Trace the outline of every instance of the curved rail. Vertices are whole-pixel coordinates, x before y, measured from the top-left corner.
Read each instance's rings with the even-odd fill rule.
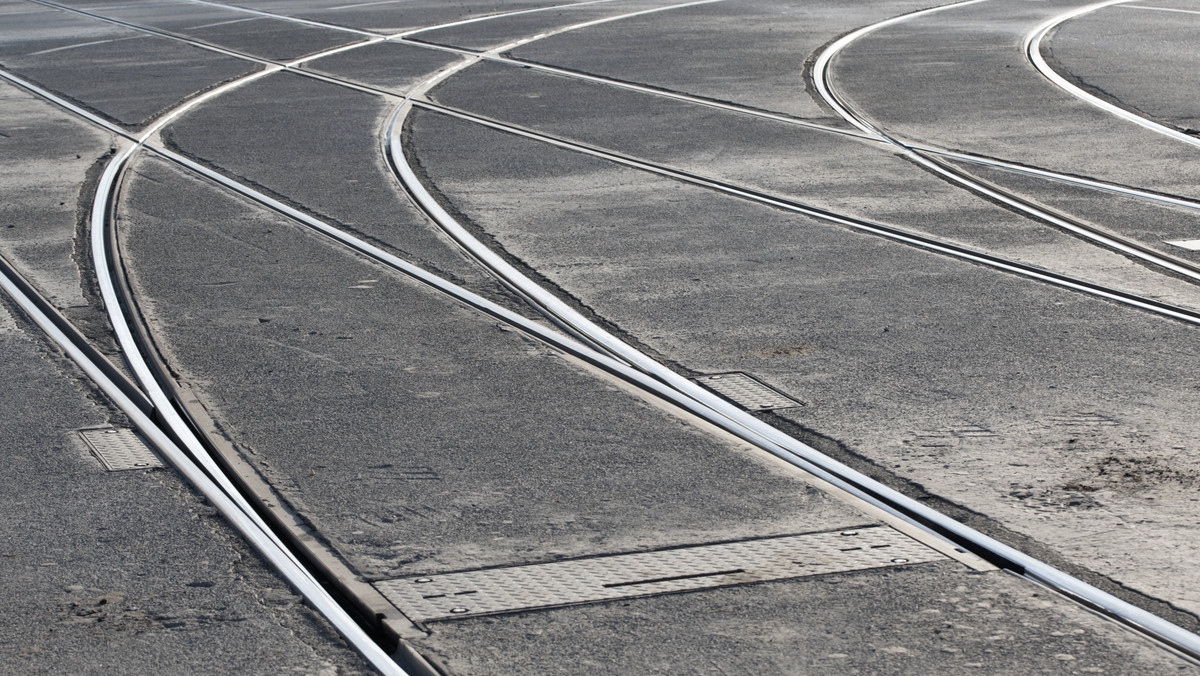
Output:
[[[570,349],[571,353],[582,357],[698,414],[749,441],[905,520],[919,524],[925,531],[949,536],[954,540],[1006,563],[1010,568],[1082,600],[1196,656],[1196,636],[1071,577],[919,504],[823,455],[798,441],[781,433],[649,359],[601,330],[592,330],[586,318],[574,316],[569,306],[563,318],[587,330],[583,332],[641,365],[649,367],[650,376],[551,332],[510,312],[461,290],[460,298],[506,319],[529,333]],[[387,146],[397,169],[407,166],[396,125],[412,109],[413,101],[406,100],[389,124]],[[400,177],[416,199],[425,207],[438,206],[409,169],[409,178]],[[546,292],[518,276],[503,272],[506,277],[536,298]],[[394,266],[410,274],[424,273],[397,259]],[[326,233],[342,241],[353,239],[339,231]],[[444,282],[425,280],[443,290],[454,285]],[[271,205],[286,214],[287,206]],[[377,255],[386,258],[387,253],[376,251]],[[371,245],[359,242],[360,246],[369,249]],[[441,217],[454,221],[443,211]]]
[[[1072,19],[1112,6],[1128,2],[1132,0],[1108,0],[1102,2],[1075,9],[1055,17],[1038,26],[1025,36],[1022,48],[1029,60],[1040,73],[1061,89],[1097,108],[1154,132],[1196,147],[1200,147],[1200,139],[1186,134],[1180,131],[1155,122],[1086,92],[1057,73],[1045,60],[1041,53],[1041,43],[1050,32],[1060,25]]]
[[[119,264],[110,222],[122,176],[131,158],[157,136],[166,125],[204,102],[270,74],[297,67],[301,62],[365,46],[387,38],[352,30],[373,39],[339,47],[286,64],[277,64],[204,44],[198,46],[254,61],[267,67],[223,85],[183,103],[158,118],[137,136],[22,79],[0,71],[0,76],[102,126],[131,142],[109,161],[98,185],[90,219],[91,252],[103,301],[119,343],[141,387],[114,377],[121,374],[90,358],[86,348],[69,340],[70,332],[53,322],[44,302],[41,307],[7,274],[0,276],[0,285],[97,383],[131,419],[139,429],[194,484],[248,540],[382,675],[401,676],[407,674],[359,625],[285,545],[219,467],[200,438],[181,415],[171,394],[159,383],[150,361],[141,351],[126,313],[132,311],[122,304],[115,275]],[[30,0],[40,4],[167,37],[174,35],[49,2]],[[480,19],[500,18],[503,14]]]
[[[495,18],[488,16],[412,30],[383,37],[428,49],[476,57],[489,61],[689,103],[834,134],[872,140],[880,140],[876,134],[856,128],[852,130],[815,123],[783,114],[654,87],[614,78],[590,74],[498,54],[481,54],[475,51],[410,39],[413,34]],[[1046,169],[978,155],[918,144],[908,144],[913,150],[978,164],[994,166],[1041,177],[1123,195],[1200,211],[1200,201],[1061,173]],[[281,20],[308,24],[312,22],[284,15],[202,0],[189,1]],[[567,8],[587,3],[572,3],[564,5],[515,12],[504,16],[560,8]],[[318,24],[327,29],[361,33],[363,32],[331,24]],[[928,9],[922,12],[939,11],[971,3],[966,2]],[[331,55],[332,51],[304,59],[301,63]],[[905,15],[887,21],[902,21],[912,15]],[[363,45],[351,45],[342,49],[352,49]],[[341,80],[347,87],[355,84]],[[873,24],[872,31],[883,26]],[[188,40],[198,44],[202,41]]]
[[[867,502],[928,531],[950,537],[952,541],[1029,578],[1076,599],[1191,655],[1200,658],[1199,636],[998,541],[932,509],[852,469],[754,417],[661,364],[599,326],[534,282],[480,241],[443,209],[416,176],[404,151],[402,135],[405,120],[414,106],[413,99],[445,78],[429,80],[409,93],[392,117],[387,128],[389,157],[400,179],[415,201],[441,228],[493,272],[534,299],[545,314],[570,325],[615,356],[667,387],[674,397],[688,403],[688,407],[733,434],[845,490]],[[880,140],[892,141],[871,126],[848,116],[846,120]],[[827,67],[832,54],[822,54],[822,70]],[[844,38],[833,45],[840,49],[852,41]],[[969,0],[953,7],[985,1]],[[851,36],[863,35],[870,31],[860,30]]]
[[[989,182],[968,176],[945,163],[926,156],[914,150],[913,146],[887,134],[863,115],[855,112],[846,100],[829,83],[831,61],[850,44],[875,31],[915,18],[988,1],[984,0],[967,0],[963,2],[928,9],[897,17],[861,28],[832,43],[816,59],[813,71],[814,82],[818,92],[835,111],[856,127],[872,137],[893,146],[915,163],[950,182],[999,202],[1029,216],[1043,221],[1096,243],[1185,277],[1194,282],[1200,282],[1200,267],[1188,261],[1156,251],[1139,243],[1091,225],[1080,222],[1037,206]],[[1109,0],[1110,3],[1124,0]]]

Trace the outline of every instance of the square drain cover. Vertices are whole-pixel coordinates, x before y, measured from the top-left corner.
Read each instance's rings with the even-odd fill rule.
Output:
[[[765,581],[945,560],[945,556],[887,526],[870,526],[832,532],[816,533],[530,565],[414,577],[376,582],[375,586],[410,619],[421,622],[689,591]]]
[[[93,429],[80,431],[81,436],[93,452],[109,471],[115,471],[163,467],[162,462],[157,457],[132,429]]]
[[[734,372],[702,376],[693,379],[697,382],[751,411],[760,411],[804,406],[804,404],[773,388],[746,373]]]

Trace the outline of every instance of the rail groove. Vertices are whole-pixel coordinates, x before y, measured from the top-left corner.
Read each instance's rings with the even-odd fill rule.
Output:
[[[1200,654],[1200,637],[1084,583],[914,501],[845,466],[765,424],[673,372],[603,331],[501,260],[475,240],[442,209],[413,174],[404,155],[400,134],[404,119],[418,103],[409,96],[395,113],[388,128],[387,147],[404,186],[424,211],[498,276],[503,277],[547,314],[551,314],[620,359],[616,359],[545,328],[367,244],[169,151],[153,150],[336,239],[466,303],[682,407],[765,450],[895,516],[973,551],[1012,570],[1076,599],[1176,647],[1194,657]],[[206,94],[159,121],[113,161],[102,180],[93,221],[93,244],[98,263],[108,259],[106,223],[120,167],[163,126],[187,109],[211,97]],[[125,323],[114,310],[120,303],[111,279],[102,284],[115,324]],[[162,410],[149,367],[143,363],[138,372],[155,403],[155,410]],[[172,439],[151,422],[146,435],[173,448]],[[299,568],[300,584],[313,579],[292,558],[276,565]],[[230,518],[240,525],[251,516],[240,507],[233,505]],[[0,282],[25,307],[20,290],[5,276]],[[49,318],[37,321],[51,336],[62,333]],[[136,352],[137,346],[126,326],[120,343]],[[101,379],[105,375],[84,357],[81,366]],[[122,389],[113,385],[111,397],[128,400]],[[240,86],[272,71],[263,71],[236,83]],[[63,347],[74,354],[80,351],[67,339]],[[181,467],[192,461],[178,448]],[[132,402],[127,403],[136,415],[142,410]],[[232,88],[227,86],[209,93],[214,96]],[[31,317],[37,312],[36,304],[29,303]],[[257,525],[250,534],[262,533]]]

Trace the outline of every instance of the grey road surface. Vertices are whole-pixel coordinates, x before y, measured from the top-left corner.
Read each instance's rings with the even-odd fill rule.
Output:
[[[11,608],[0,618],[0,661],[9,672],[507,674],[678,673],[1172,673],[1195,670],[1200,652],[1198,541],[1200,220],[1194,145],[1137,123],[1140,118],[1191,135],[1200,112],[1190,96],[1200,4],[1123,2],[1060,21],[1035,47],[1058,76],[1128,113],[1119,117],[1051,81],[1022,48],[1030,34],[1087,3],[984,0],[969,3],[741,1],[455,2],[2,0],[0,21],[0,273],[21,279],[137,388],[190,415],[197,457],[210,455],[311,573],[396,662],[383,664],[265,553],[254,551],[173,467],[107,471],[78,432],[134,422],[8,294],[0,311],[0,382],[11,410],[0,422],[0,565]],[[988,537],[1072,576],[1091,604],[1035,581]],[[834,470],[826,475],[765,441],[774,434]],[[925,508],[975,535],[930,527]]]

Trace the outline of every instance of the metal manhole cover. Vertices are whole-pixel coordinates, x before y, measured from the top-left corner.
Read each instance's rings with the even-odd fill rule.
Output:
[[[760,411],[805,406],[802,402],[798,401],[745,373],[739,372],[726,373],[701,376],[693,379],[697,382],[751,411]]]
[[[115,471],[163,467],[162,463],[132,429],[93,429],[80,431],[81,436],[93,452],[109,471]]]
[[[411,620],[421,622],[688,591],[757,582],[944,560],[945,556],[887,526],[871,526],[842,531],[808,534],[531,565],[404,578],[379,582],[374,585]]]

